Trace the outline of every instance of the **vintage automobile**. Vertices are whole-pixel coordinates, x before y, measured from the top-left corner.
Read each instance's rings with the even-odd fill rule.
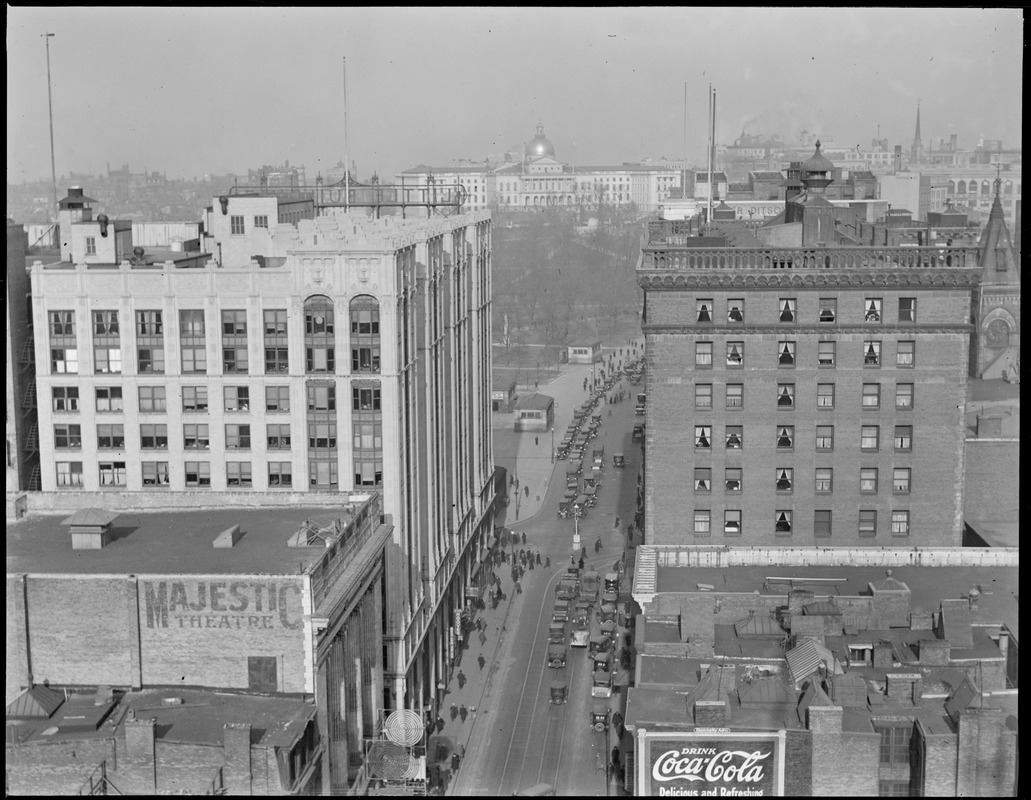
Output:
[[[573,617],[573,621],[577,626],[585,628],[589,626],[592,604],[589,600],[581,599],[575,602]]]
[[[567,518],[571,515],[572,511],[573,500],[564,500],[559,503],[557,514],[558,518]]]
[[[615,622],[616,614],[616,607],[612,604],[602,604],[600,611],[600,617],[602,622],[611,621]]]
[[[612,672],[612,653],[608,651],[601,651],[593,654],[593,671],[596,672],[601,671],[608,672]]]
[[[548,645],[547,654],[547,664],[552,668],[557,669],[566,667],[567,655],[566,645],[553,643]]]
[[[593,658],[593,654],[606,652],[611,648],[611,637],[604,634],[596,634],[590,637],[589,646],[589,650]]]
[[[565,624],[561,622],[552,622],[549,626],[549,642],[556,644],[565,644]]]
[[[585,487],[584,494],[586,498],[588,508],[593,507],[597,504],[598,486],[594,484],[593,486]]]
[[[609,710],[607,702],[597,701],[593,703],[590,715],[590,724],[594,731],[599,732],[603,732],[607,730],[609,721]]]
[[[563,704],[566,702],[567,688],[567,684],[562,681],[553,681],[550,685],[550,704]]]
[[[565,623],[569,621],[569,602],[562,600],[556,600],[552,616],[552,622],[558,622]]]
[[[636,441],[644,439],[644,425],[634,425],[632,432],[632,440]]]
[[[589,639],[589,630],[586,628],[577,628],[573,630],[570,646],[587,648]]]
[[[625,457],[623,453],[615,453],[613,456],[613,466],[617,468],[621,468],[625,467]]]
[[[617,594],[611,591],[607,591],[602,594],[602,605],[606,604],[615,606],[617,602]]]
[[[612,694],[612,690],[613,676],[611,672],[601,671],[597,671],[593,673],[592,684],[592,697],[599,698],[609,698]]]
[[[618,594],[620,580],[618,572],[607,572],[604,578],[605,582],[604,587],[604,592],[617,592]]]
[[[575,583],[562,579],[555,588],[556,594],[556,598],[559,600],[570,601],[575,600],[577,593],[577,589]]]
[[[579,596],[581,600],[587,601],[593,604],[597,600],[600,582],[600,577],[598,572],[594,571],[585,571],[581,577]]]
[[[588,514],[588,508],[587,497],[584,495],[580,495],[574,501],[571,507],[571,511],[575,517],[580,518],[586,517]]]

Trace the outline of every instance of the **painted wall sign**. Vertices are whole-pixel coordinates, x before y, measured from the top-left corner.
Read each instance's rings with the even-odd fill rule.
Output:
[[[218,629],[300,629],[302,625],[301,592],[298,583],[285,581],[179,580],[141,580],[144,608],[143,621],[147,628]]]

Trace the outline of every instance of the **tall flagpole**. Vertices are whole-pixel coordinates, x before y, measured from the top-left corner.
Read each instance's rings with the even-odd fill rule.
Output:
[[[709,108],[709,144],[707,151],[708,187],[707,210],[707,215],[706,224],[707,230],[711,227],[712,221],[713,170],[712,121],[714,106],[714,93],[710,82],[709,89],[709,96],[708,100]]]
[[[686,201],[687,197],[686,193],[687,189],[687,173],[688,167],[687,162],[688,154],[688,114],[687,110],[688,96],[688,86],[686,80],[684,83],[684,143],[685,147],[684,156],[684,164],[682,178],[682,200]]]
[[[51,219],[56,220],[57,202],[57,189],[54,142],[52,103],[51,76],[49,49],[49,38],[54,37],[56,34],[48,32],[40,36],[45,39],[46,47],[47,75],[48,85],[49,130],[50,136],[50,149],[52,173],[52,196]]]
[[[344,122],[344,145],[345,155],[344,159],[345,173],[345,211],[349,211],[349,173],[350,169],[349,148],[349,132],[348,119],[347,94],[346,57],[343,57],[343,78]]]

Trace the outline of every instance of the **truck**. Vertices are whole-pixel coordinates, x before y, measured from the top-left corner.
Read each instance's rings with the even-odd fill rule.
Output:
[[[595,464],[604,463],[604,455],[605,449],[603,443],[593,449],[593,460]]]
[[[637,404],[635,407],[635,414],[642,417],[645,413],[646,393],[637,393]]]

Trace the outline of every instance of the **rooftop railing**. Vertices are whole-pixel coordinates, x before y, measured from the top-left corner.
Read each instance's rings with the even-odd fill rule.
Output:
[[[356,509],[353,516],[343,515],[340,520],[344,523],[343,533],[326,548],[325,552],[311,568],[310,573],[313,598],[313,604],[316,608],[332,588],[337,578],[358,556],[360,550],[380,523],[381,509],[381,497],[377,492]]]

